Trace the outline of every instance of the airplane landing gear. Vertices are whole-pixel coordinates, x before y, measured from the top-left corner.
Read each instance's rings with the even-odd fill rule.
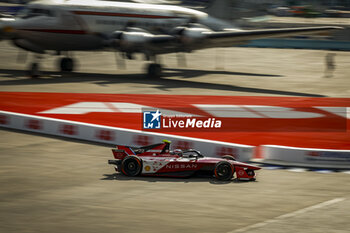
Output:
[[[152,63],[148,65],[147,72],[147,77],[150,78],[160,78],[162,74],[162,66],[160,64],[154,63]]]
[[[40,75],[39,63],[37,62],[33,62],[30,67],[29,72],[28,70],[28,75],[32,78],[38,78]]]
[[[28,70],[28,76],[32,78],[39,78],[39,77],[41,74],[40,69],[40,65],[39,65],[41,58],[42,60],[42,55],[36,55],[34,56],[34,60],[31,64]]]
[[[60,71],[63,72],[72,72],[74,69],[74,60],[71,58],[65,57],[60,60]]]

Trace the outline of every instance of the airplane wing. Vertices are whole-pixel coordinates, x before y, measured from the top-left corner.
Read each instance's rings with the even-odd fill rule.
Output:
[[[218,32],[214,31],[203,31],[202,36],[194,38],[181,38],[185,35],[178,36],[174,35],[154,35],[147,43],[147,47],[155,54],[162,54],[175,52],[188,51],[206,48],[221,47],[227,47],[237,45],[244,44],[253,39],[270,38],[284,37],[289,36],[311,34],[316,34],[333,30],[342,29],[342,27],[330,26],[322,26],[320,27],[310,27],[294,28],[272,29],[246,30],[227,30]]]
[[[310,34],[316,34],[333,30],[342,29],[342,27],[330,26],[323,26],[319,27],[311,27],[293,28],[271,29],[247,30],[229,30],[221,32],[204,32],[205,36],[208,41],[208,47],[227,46],[231,46],[235,44],[241,44],[246,42],[250,40],[266,38],[273,38],[290,36]]]

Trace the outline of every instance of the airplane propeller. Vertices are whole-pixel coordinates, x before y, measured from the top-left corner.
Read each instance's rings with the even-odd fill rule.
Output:
[[[19,63],[26,63],[28,56],[28,52],[24,50],[19,50],[18,54],[17,55],[16,62]]]
[[[121,55],[120,53],[116,52],[115,53],[115,57],[118,70],[119,69],[126,69],[126,64],[125,60]]]
[[[177,61],[178,67],[187,67],[187,62],[185,53],[178,53],[176,54],[177,58]]]
[[[221,50],[218,48],[216,49],[215,50],[215,69],[218,70],[222,70],[226,69],[224,68],[225,62],[225,55],[223,51],[225,50]]]

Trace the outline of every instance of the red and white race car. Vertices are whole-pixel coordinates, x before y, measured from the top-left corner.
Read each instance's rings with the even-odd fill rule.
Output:
[[[221,158],[208,157],[204,157],[199,151],[192,149],[184,151],[177,149],[173,151],[169,151],[170,142],[165,139],[162,143],[141,147],[117,146],[117,148],[112,150],[115,160],[109,160],[108,163],[115,165],[115,170],[122,173],[127,176],[156,176],[179,177],[187,177],[198,174],[214,176],[220,180],[231,180],[236,172],[237,180],[255,180],[255,170],[259,170],[261,168],[249,164],[236,161],[233,157],[228,155]]]

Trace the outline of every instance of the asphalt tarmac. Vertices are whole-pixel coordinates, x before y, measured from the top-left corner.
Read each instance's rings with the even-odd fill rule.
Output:
[[[284,170],[259,170],[256,182],[219,182],[212,178],[177,179],[140,177],[130,178],[115,173],[113,167],[107,164],[107,160],[113,158],[110,149],[106,146],[5,130],[0,130],[0,233],[22,232],[85,232],[223,232],[349,232],[350,224],[348,214],[350,210],[350,174],[342,173],[299,172]],[[26,65],[24,61],[16,63],[18,50],[0,42],[0,91],[59,92],[126,93],[232,95],[318,96],[350,97],[350,58],[347,52],[335,52],[336,69],[331,78],[325,78],[325,58],[327,51],[237,48],[200,51],[187,56],[187,67],[177,68],[176,55],[163,55],[161,59],[166,69],[163,79],[151,80],[144,78],[142,61],[127,61],[127,69],[116,69],[114,54],[108,53],[77,53],[73,55],[79,60],[79,68],[75,73],[62,75],[56,71],[55,57],[44,57],[42,67],[45,71],[41,79],[29,79],[25,74]],[[216,51],[224,53],[216,59]]]
[[[186,55],[186,68],[183,63],[178,66],[177,56],[173,54],[159,56],[164,68],[163,78],[154,80],[145,78],[145,62],[138,60],[126,60],[126,69],[117,68],[115,54],[108,52],[78,52],[73,54],[77,64],[77,71],[71,74],[62,74],[57,71],[58,57],[47,55],[42,59],[41,66],[43,73],[41,79],[29,79],[26,75],[26,71],[33,58],[29,53],[25,61],[25,53],[14,47],[4,40],[0,45],[0,91],[27,91],[101,93],[187,94],[218,95],[273,96],[350,97],[350,57],[349,52],[333,51],[307,50],[277,49],[249,48],[224,48],[203,50]],[[334,53],[335,71],[326,73],[325,57],[329,53]]]
[[[259,170],[256,182],[219,182],[212,178],[196,178],[186,179],[139,177],[131,178],[116,174],[112,166],[107,164],[107,160],[112,158],[112,153],[108,147],[11,131],[2,130],[0,136],[1,157],[0,170],[0,232],[85,232],[213,232],[234,232],[240,229],[244,232],[347,232],[350,227],[348,216],[350,209],[350,174],[338,173],[325,174],[313,172],[295,172],[283,170]]]

